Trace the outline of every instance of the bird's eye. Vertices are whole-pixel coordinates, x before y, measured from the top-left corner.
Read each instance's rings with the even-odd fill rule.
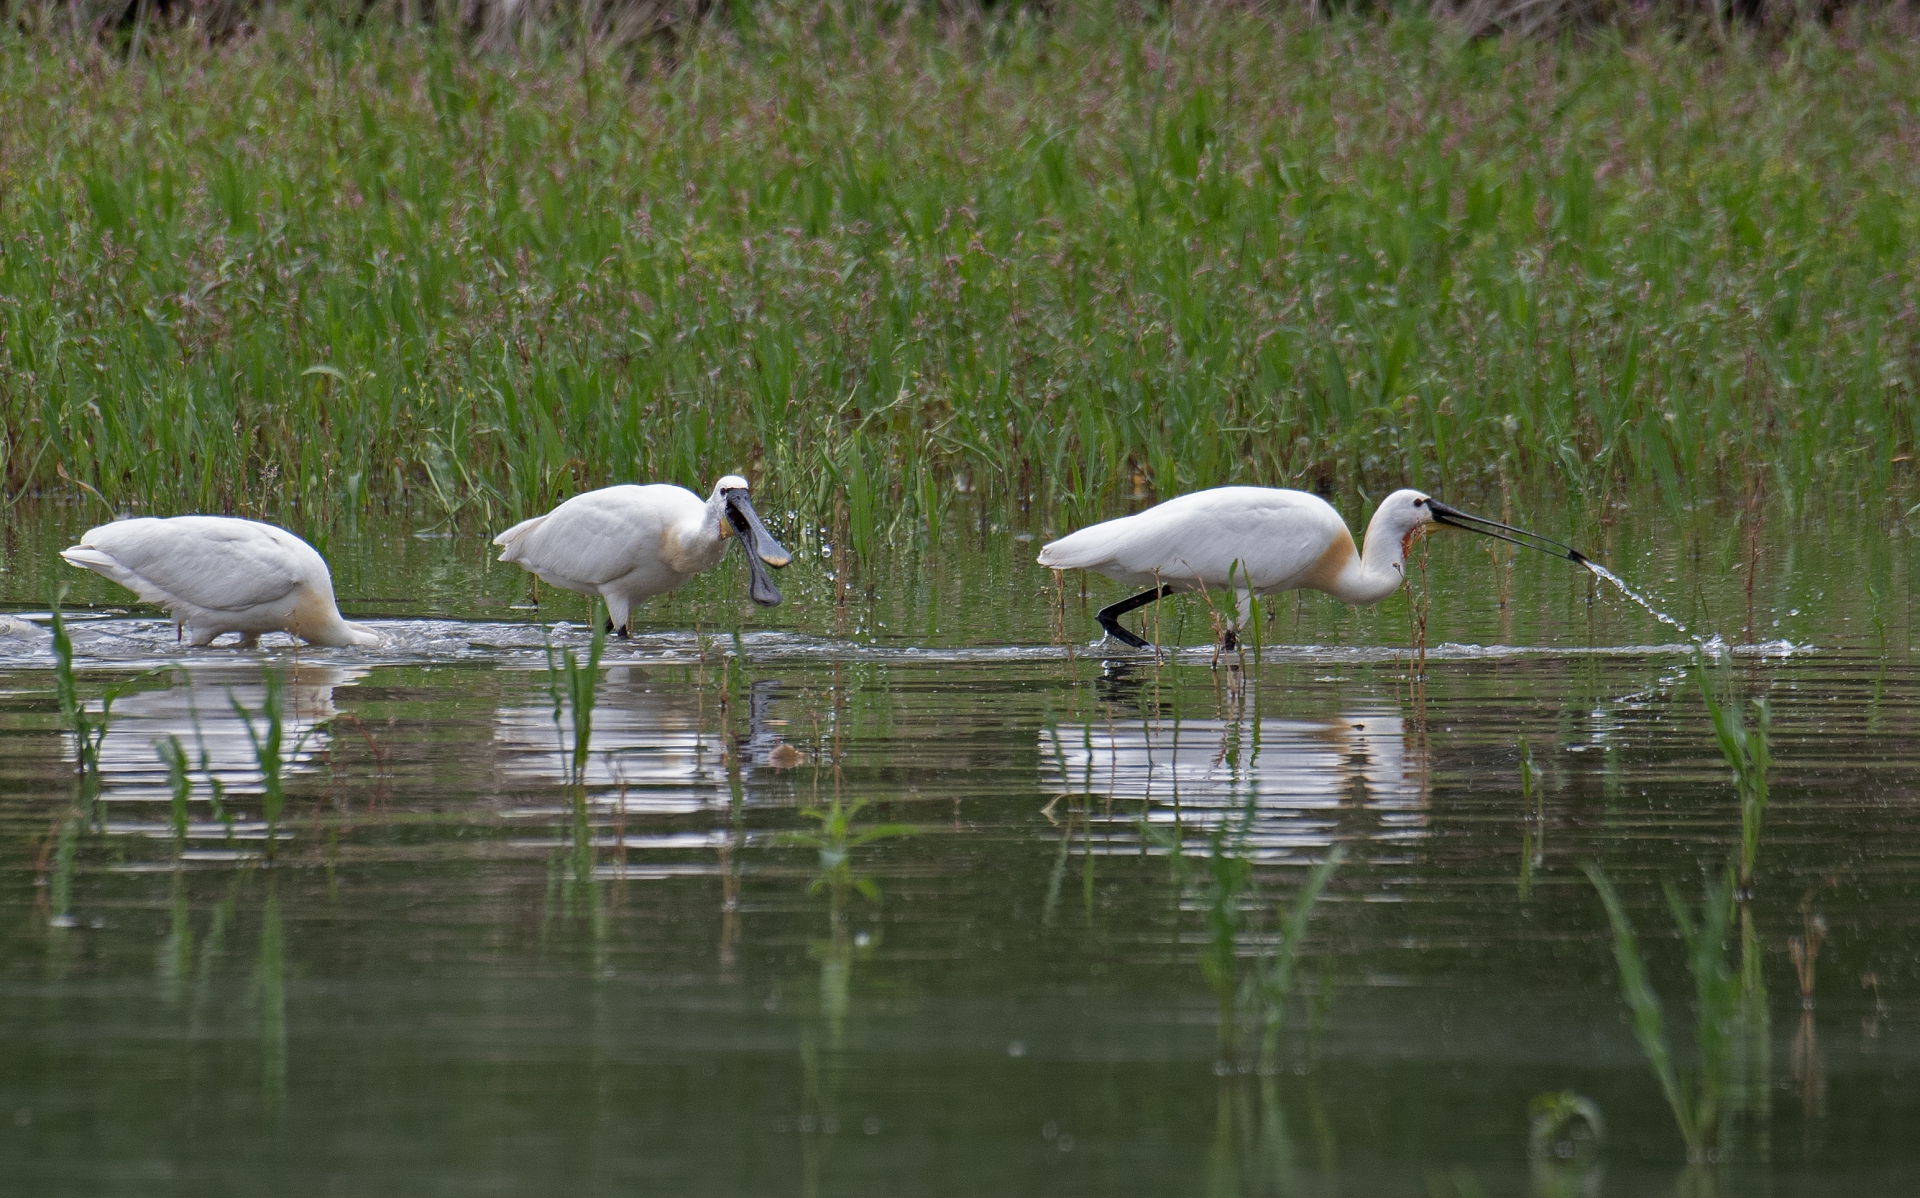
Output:
[[[1416,498],[1413,505],[1417,507],[1421,506],[1425,506],[1426,502],[1427,502],[1425,498]]]

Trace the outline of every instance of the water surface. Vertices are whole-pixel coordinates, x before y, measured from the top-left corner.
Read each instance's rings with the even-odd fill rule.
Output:
[[[1690,895],[1739,836],[1735,793],[1672,632],[1561,564],[1449,539],[1431,550],[1425,679],[1414,678],[1409,600],[1355,614],[1320,596],[1276,602],[1255,654],[1214,663],[1205,606],[1187,599],[1160,616],[1170,658],[1093,649],[1089,604],[1034,566],[1024,528],[992,528],[942,554],[912,553],[851,581],[823,544],[781,577],[789,605],[751,610],[737,564],[650,608],[636,641],[606,648],[585,772],[573,785],[547,667],[549,644],[586,652],[585,608],[487,562],[479,537],[420,538],[399,527],[331,543],[344,607],[388,636],[381,650],[183,650],[165,621],[84,577],[70,595],[84,696],[116,688],[96,795],[75,781],[44,637],[0,640],[0,1035],[0,1149],[22,1190],[381,1192],[1643,1194],[1698,1183],[1622,1004],[1604,914],[1579,865],[1599,861],[1628,899],[1684,1059],[1694,1017],[1661,879]],[[1907,653],[1908,549],[1903,529],[1868,518],[1770,527],[1749,617],[1747,542],[1700,514],[1624,513],[1614,528],[1613,568],[1723,647],[1718,686],[1772,705],[1773,795],[1753,905],[1771,1019],[1734,1162],[1711,1175],[1723,1193],[1895,1193],[1919,1181],[1915,934],[1920,918],[1920,677]],[[1227,960],[1257,964],[1309,867],[1339,845],[1347,855],[1314,913],[1274,1057],[1222,1039],[1223,1004],[1203,965],[1218,945],[1220,879],[1241,875]],[[1528,1100],[1561,1089],[1592,1098],[1606,1117],[1605,1143],[1585,1174],[1528,1159]],[[40,508],[15,523],[0,598],[30,621],[45,611],[50,554],[87,514]],[[270,829],[248,719],[264,705],[269,670],[285,683],[285,811]],[[186,836],[173,835],[169,777],[152,743],[172,734],[194,759]],[[900,825],[863,845],[836,842],[811,815],[838,802],[858,830]],[[1787,946],[1825,921],[1809,1008]]]

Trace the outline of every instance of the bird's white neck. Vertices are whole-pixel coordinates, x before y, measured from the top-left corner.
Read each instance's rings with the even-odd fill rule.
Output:
[[[1355,605],[1369,605],[1379,602],[1397,591],[1405,580],[1405,556],[1412,529],[1398,527],[1382,509],[1371,521],[1360,551],[1349,556],[1345,565],[1327,589],[1344,602]]]
[[[672,569],[681,574],[700,573],[717,565],[726,553],[729,539],[735,533],[726,518],[726,500],[717,491],[697,512],[674,526],[662,545],[662,559]]]
[[[288,631],[311,644],[334,647],[358,646],[375,647],[381,643],[379,635],[366,626],[346,621],[339,613],[329,588],[324,596],[311,589],[289,622]]]

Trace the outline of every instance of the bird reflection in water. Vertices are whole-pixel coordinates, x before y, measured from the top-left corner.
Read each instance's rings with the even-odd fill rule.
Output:
[[[1105,799],[1102,812],[1094,812],[1085,850],[1096,855],[1139,851],[1139,820],[1170,834],[1178,827],[1183,852],[1205,855],[1209,831],[1226,817],[1251,809],[1244,840],[1250,860],[1260,864],[1306,864],[1335,842],[1358,835],[1382,846],[1405,844],[1426,834],[1426,769],[1424,756],[1396,713],[1376,708],[1357,708],[1339,716],[1321,719],[1255,718],[1250,709],[1223,719],[1118,719],[1045,729],[1040,735],[1042,789],[1047,794]]]
[[[586,761],[577,780],[571,777],[572,716],[563,704],[557,722],[552,702],[512,705],[500,710],[493,730],[499,773],[510,790],[536,785],[562,787],[565,801],[556,803],[551,791],[519,801],[506,814],[530,827],[551,826],[550,834],[517,842],[518,847],[555,854],[555,893],[561,909],[592,912],[596,927],[602,921],[599,884],[719,875],[722,880],[722,927],[718,952],[723,973],[731,977],[739,931],[738,908],[742,851],[746,844],[745,810],[782,765],[782,721],[771,717],[779,685],[770,679],[716,692],[660,682],[637,666],[608,667],[594,691]],[[669,827],[648,826],[649,819],[674,821]],[[784,800],[791,786],[775,787]]]
[[[189,840],[263,837],[266,829],[243,820],[230,827],[207,818],[210,809],[200,804],[220,794],[229,799],[262,794],[265,782],[246,718],[234,709],[236,704],[256,719],[265,705],[267,681],[260,663],[223,662],[176,667],[173,686],[125,694],[115,702],[100,754],[103,810],[108,833],[172,836],[172,828],[164,816],[172,796],[168,767],[156,747],[176,737],[189,764],[195,818],[188,828]],[[283,778],[305,771],[330,740],[325,724],[338,714],[333,692],[366,675],[367,670],[301,663],[285,670],[282,750]],[[228,849],[187,853],[187,859],[214,860],[233,855]]]
[[[719,720],[716,698],[685,687],[656,685],[640,667],[611,666],[595,692],[587,765],[580,780],[600,804],[646,814],[690,814],[723,802],[729,791],[728,738],[713,727]],[[501,708],[495,721],[494,742],[500,753],[500,772],[509,783],[567,783],[567,748],[572,744],[571,716],[563,710],[557,723],[550,701]],[[737,713],[726,723],[735,733],[743,781],[769,765],[781,742],[777,723],[768,718],[777,684],[765,681],[754,683],[745,696],[743,722]]]

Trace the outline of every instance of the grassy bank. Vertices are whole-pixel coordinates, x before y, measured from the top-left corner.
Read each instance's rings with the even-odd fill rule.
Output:
[[[1154,24],[1066,4],[1051,21],[873,26],[768,9],[680,42],[672,65],[621,52],[481,55],[442,35],[276,19],[257,35],[210,48],[186,35],[151,33],[137,62],[39,37],[0,44],[0,365],[8,494],[69,489],[63,470],[120,508],[230,510],[326,524],[384,505],[466,523],[505,522],[589,485],[657,477],[705,487],[723,470],[747,468],[784,508],[849,523],[856,546],[891,527],[935,528],[959,495],[1064,525],[1133,499],[1237,480],[1377,490],[1410,481],[1469,498],[1509,481],[1591,495],[1648,484],[1678,498],[1742,490],[1758,474],[1771,494],[1906,492],[1919,366],[1920,42],[1890,25],[1810,32],[1773,47],[1606,40],[1583,47],[1465,41],[1425,22],[1321,25],[1221,8]]]

